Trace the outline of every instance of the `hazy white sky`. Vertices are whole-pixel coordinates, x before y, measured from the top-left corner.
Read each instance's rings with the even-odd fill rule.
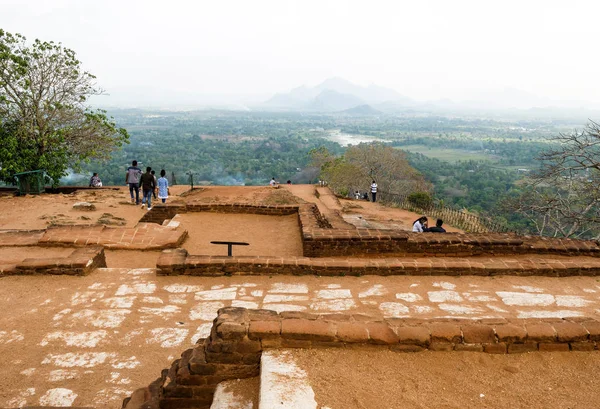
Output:
[[[118,0],[0,0],[0,27],[10,32],[20,32],[28,38],[59,41],[76,51],[87,69],[97,76],[100,85],[114,95],[139,91],[140,95],[153,90],[208,94],[268,94],[288,90],[301,84],[314,85],[329,77],[338,76],[362,85],[373,83],[390,87],[405,95],[419,99],[453,98],[464,99],[483,91],[512,87],[554,99],[573,99],[600,102],[600,58],[597,51],[600,39],[600,1],[594,0],[411,0],[362,0],[241,0],[159,1]]]

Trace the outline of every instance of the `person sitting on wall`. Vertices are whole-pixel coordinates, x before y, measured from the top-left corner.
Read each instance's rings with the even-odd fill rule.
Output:
[[[428,220],[426,216],[423,216],[418,219],[414,221],[412,231],[415,232],[420,232],[420,233],[429,231],[429,230],[427,226],[427,220]]]
[[[90,180],[89,185],[89,187],[102,187],[102,183],[100,177],[99,179],[98,173],[93,173],[93,175]]]
[[[274,177],[273,177],[269,183],[270,186],[274,188],[278,188],[279,186],[278,181],[277,183]]]
[[[357,190],[356,189],[354,196],[355,200],[357,200],[361,199],[361,195],[359,191]]]
[[[428,231],[431,232],[445,233],[447,231],[442,227],[443,223],[443,220],[441,219],[437,219],[436,224],[436,226],[429,228]]]

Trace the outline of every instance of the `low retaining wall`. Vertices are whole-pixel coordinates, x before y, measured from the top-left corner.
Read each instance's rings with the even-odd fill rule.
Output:
[[[214,256],[199,256],[189,255],[185,249],[169,249],[162,252],[157,262],[157,275],[182,275],[205,276],[240,275],[314,275],[323,276],[400,275],[423,276],[464,276],[469,275],[486,276],[503,275],[560,277],[573,276],[600,276],[600,257],[574,257],[536,258],[483,257],[463,258],[443,257],[419,258],[412,257],[396,258],[329,258],[238,256],[234,257]]]
[[[354,256],[380,254],[390,256],[462,257],[537,254],[546,254],[600,256],[600,246],[595,241],[522,236],[512,234],[492,233],[488,234],[472,233],[459,234],[455,233],[418,233],[387,230],[363,229],[349,230],[303,229],[304,256],[311,257]]]
[[[252,205],[240,203],[226,204],[215,203],[203,204],[184,204],[180,203],[166,204],[159,203],[154,205],[150,211],[146,212],[139,222],[154,223],[162,224],[165,220],[173,218],[176,214],[198,212],[228,213],[243,214],[253,214],[278,216],[289,215],[298,213],[298,205]]]
[[[79,248],[73,251],[68,257],[60,258],[29,258],[16,265],[10,266],[4,269],[0,268],[0,277],[11,275],[41,275],[45,274],[62,275],[86,275],[97,268],[106,267],[104,248],[101,246],[88,246],[83,248]]]
[[[179,204],[157,204],[139,221],[160,224],[180,213],[199,212],[213,212],[247,214],[276,215],[298,214],[303,243],[303,256],[308,257],[354,257],[378,255],[388,257],[457,257],[547,254],[578,256],[600,256],[600,246],[594,241],[521,236],[505,233],[476,234],[436,233],[417,233],[394,230],[362,229],[332,229],[331,225],[314,204],[259,206],[244,204]]]
[[[163,371],[162,376],[146,388],[139,389],[122,403],[125,409],[152,408],[170,409],[190,407],[209,408],[218,383],[227,380],[258,376],[262,350],[281,348],[301,348],[342,347],[368,345],[375,347],[384,347],[398,352],[441,351],[464,351],[509,354],[539,351],[546,352],[592,351],[597,349],[597,343],[600,339],[600,321],[587,318],[572,320],[514,320],[498,319],[476,320],[421,320],[401,319],[379,320],[367,316],[339,314],[319,315],[297,312],[277,312],[265,310],[249,310],[241,308],[228,307],[220,310],[213,324],[209,338],[199,341],[195,347],[184,352],[181,359],[174,361],[170,369]]]

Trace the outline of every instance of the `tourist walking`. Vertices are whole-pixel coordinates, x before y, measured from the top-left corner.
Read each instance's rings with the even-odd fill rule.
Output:
[[[129,185],[129,189],[132,203],[134,202],[134,190],[135,192],[135,204],[139,205],[140,201],[139,196],[139,184],[142,173],[141,169],[137,168],[137,160],[132,161],[132,166],[128,167],[126,175],[125,183]]]
[[[162,203],[165,203],[168,196],[169,190],[169,186],[167,178],[165,177],[166,173],[164,169],[163,168],[160,172],[160,177],[157,182],[158,190],[158,196],[162,201]]]
[[[373,180],[370,188],[372,197],[372,201],[375,202],[376,202],[376,197],[378,188],[377,183]]]
[[[154,178],[154,184],[156,188],[158,186],[157,181],[157,179],[155,175],[155,170],[152,170],[151,173]],[[157,189],[153,190],[153,197],[155,200],[157,199],[156,190]]]
[[[151,167],[146,167],[146,173],[143,174],[140,179],[140,184],[141,182],[143,192],[142,205],[142,209],[147,202],[147,210],[152,210],[152,203],[151,205],[153,191],[156,187],[154,180],[155,180],[154,176],[151,173]]]
[[[426,216],[422,216],[413,223],[413,226],[412,231],[414,232],[418,232],[420,233],[429,231],[427,226],[427,222],[428,220]]]

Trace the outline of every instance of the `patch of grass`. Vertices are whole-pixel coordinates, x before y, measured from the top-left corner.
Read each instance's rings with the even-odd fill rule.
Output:
[[[397,147],[399,149],[415,153],[419,153],[429,157],[449,162],[465,161],[469,160],[488,161],[495,163],[498,161],[498,157],[493,155],[486,154],[479,151],[471,151],[456,149],[432,148],[421,145],[408,145]]]

